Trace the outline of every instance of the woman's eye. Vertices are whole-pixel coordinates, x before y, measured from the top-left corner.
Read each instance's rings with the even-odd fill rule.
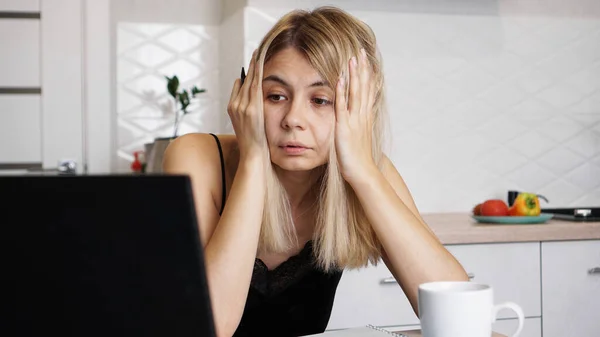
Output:
[[[279,102],[285,100],[285,96],[276,94],[271,94],[273,95],[268,95],[268,99],[274,102]]]
[[[329,105],[331,102],[329,100],[321,98],[314,98],[313,101],[316,105]]]

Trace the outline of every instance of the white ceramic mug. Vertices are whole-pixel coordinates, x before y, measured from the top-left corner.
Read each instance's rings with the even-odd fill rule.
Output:
[[[492,333],[492,325],[496,320],[498,312],[502,309],[507,308],[513,310],[518,316],[518,327],[512,337],[518,337],[523,327],[524,321],[524,315],[520,306],[511,302],[494,305],[493,298],[493,291],[492,286],[465,281],[456,282],[435,282],[420,284],[418,291],[418,304],[422,335],[424,337],[490,337]]]

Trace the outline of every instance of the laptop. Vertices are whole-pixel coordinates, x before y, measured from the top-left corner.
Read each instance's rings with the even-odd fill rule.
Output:
[[[53,335],[78,337],[103,336],[161,336],[184,337],[215,336],[215,332],[190,182],[188,176],[162,175],[148,176],[118,175],[92,176],[0,176],[1,205],[0,222],[5,251],[1,258],[4,297],[1,302],[4,322],[0,326],[0,336],[48,336]]]

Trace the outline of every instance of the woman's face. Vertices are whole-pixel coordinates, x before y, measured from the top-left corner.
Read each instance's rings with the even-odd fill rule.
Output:
[[[272,162],[284,170],[293,171],[304,171],[313,169],[326,163],[329,155],[329,144],[335,119],[334,100],[334,92],[310,64],[305,57],[294,48],[287,48],[274,55],[264,67],[262,84],[263,88],[265,127]]]

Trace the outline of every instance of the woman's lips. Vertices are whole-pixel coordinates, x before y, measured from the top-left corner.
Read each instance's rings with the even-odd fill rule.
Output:
[[[280,148],[282,148],[286,154],[294,155],[298,155],[303,153],[308,150],[308,148],[300,146],[284,146]]]

